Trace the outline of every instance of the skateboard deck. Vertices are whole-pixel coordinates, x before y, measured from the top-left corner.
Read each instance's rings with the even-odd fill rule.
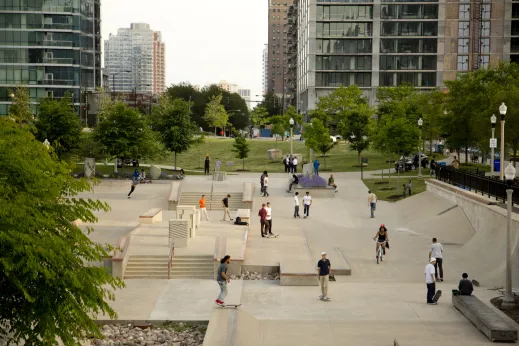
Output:
[[[272,238],[277,238],[280,236],[277,234],[269,234],[269,237]]]
[[[321,301],[328,302],[332,300],[330,298],[324,299],[325,298],[320,298]]]
[[[227,304],[223,305],[218,305],[223,308],[230,307],[236,308],[242,305],[243,304]]]
[[[436,304],[437,303],[442,294],[442,291],[441,290],[437,290],[433,298],[433,300]]]

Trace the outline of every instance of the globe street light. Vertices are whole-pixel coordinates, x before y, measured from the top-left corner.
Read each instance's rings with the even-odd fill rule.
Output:
[[[495,140],[495,131],[496,123],[497,119],[495,115],[493,114],[491,118],[492,130],[492,139],[490,144],[491,150],[491,177],[495,176],[494,175],[494,151],[497,144]]]
[[[499,111],[501,115],[501,146],[500,151],[501,149],[500,156],[500,179],[504,181],[504,168],[503,170],[504,162],[505,141],[504,136],[505,116],[507,112],[507,107],[504,102],[503,102],[499,108]]]
[[[289,122],[290,126],[290,151],[292,157],[293,155],[293,130],[295,122],[293,118],[290,118]]]
[[[516,175],[516,170],[510,161],[505,170],[501,169],[501,172],[505,171],[504,172],[507,182],[508,187],[506,191],[507,195],[507,220],[506,259],[506,272],[505,295],[502,304],[502,309],[507,310],[515,308],[515,302],[512,291],[512,266],[511,259],[512,255],[511,236],[511,224],[512,202],[512,196],[513,192],[512,185],[514,179]]]
[[[418,178],[421,179],[422,177],[422,161],[420,149],[420,146],[422,134],[422,131],[423,121],[421,117],[418,121],[418,125],[420,130],[419,147],[418,158],[419,171]]]

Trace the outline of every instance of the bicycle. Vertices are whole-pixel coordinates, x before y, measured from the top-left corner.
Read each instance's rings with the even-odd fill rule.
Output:
[[[383,244],[384,244],[388,241],[378,242],[375,237],[374,239],[379,245],[376,258],[377,258],[377,264],[379,264],[379,261],[383,261],[384,249]]]

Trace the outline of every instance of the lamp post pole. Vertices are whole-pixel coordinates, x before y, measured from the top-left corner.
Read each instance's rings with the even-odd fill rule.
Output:
[[[500,159],[500,179],[504,181],[504,167],[503,169],[504,163],[505,141],[504,137],[505,135],[504,131],[505,127],[505,116],[507,111],[507,107],[504,102],[503,102],[499,109],[501,116],[501,138]]]
[[[505,294],[502,304],[502,310],[509,310],[515,308],[515,302],[512,291],[512,257],[511,234],[511,224],[512,202],[512,198],[513,190],[511,187],[516,174],[516,170],[510,162],[505,171],[504,169],[501,169],[502,174],[504,171],[506,178],[508,187],[506,191],[507,195],[507,230],[506,237],[507,235],[506,244],[506,271]]]
[[[293,118],[292,117],[289,121],[290,127],[290,151],[292,158],[293,156],[293,131],[294,125],[295,123]]]
[[[419,170],[418,179],[421,179],[422,177],[422,161],[420,148],[419,147],[418,158],[418,162]],[[418,121],[419,131],[420,129],[420,135],[419,144],[420,146],[422,135],[422,130],[423,120],[420,118]]]
[[[496,123],[497,119],[495,115],[492,115],[491,119],[492,127],[491,155],[491,176],[493,179],[494,175],[494,163],[495,147],[493,141],[494,143],[495,135],[495,131]]]

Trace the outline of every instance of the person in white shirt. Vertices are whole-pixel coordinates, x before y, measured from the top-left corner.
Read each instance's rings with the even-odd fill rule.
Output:
[[[291,173],[297,173],[297,168],[298,162],[297,157],[294,157],[292,162],[293,172]]]
[[[217,157],[215,164],[215,171],[218,172],[220,171],[220,167],[222,163]]]
[[[371,216],[371,218],[374,218],[374,213],[376,209],[377,197],[376,195],[369,190],[368,193],[368,206],[370,206]]]
[[[304,208],[304,218],[310,217],[309,216],[309,210],[312,203],[312,198],[309,193],[310,192],[306,192],[306,194],[303,198]]]
[[[299,192],[296,192],[294,198],[294,220],[297,216],[297,218],[300,218],[299,211],[300,202],[299,201]]]
[[[435,285],[435,270],[434,266],[436,263],[436,258],[432,257],[430,259],[430,263],[426,265],[424,273],[427,287],[427,304],[434,305],[438,304],[433,300],[433,299],[436,292]]]
[[[444,252],[442,245],[437,241],[437,237],[432,239],[433,244],[431,246],[429,254],[429,258],[435,258],[436,262],[434,266],[435,268],[435,277],[437,281],[443,282],[443,250]]]
[[[266,220],[269,225],[269,232],[268,234],[273,236],[274,235],[272,232],[272,210],[270,202],[267,202],[267,206],[265,208],[267,212]]]
[[[263,180],[263,197],[269,197],[268,188],[269,181],[268,174],[265,174],[265,176]]]

